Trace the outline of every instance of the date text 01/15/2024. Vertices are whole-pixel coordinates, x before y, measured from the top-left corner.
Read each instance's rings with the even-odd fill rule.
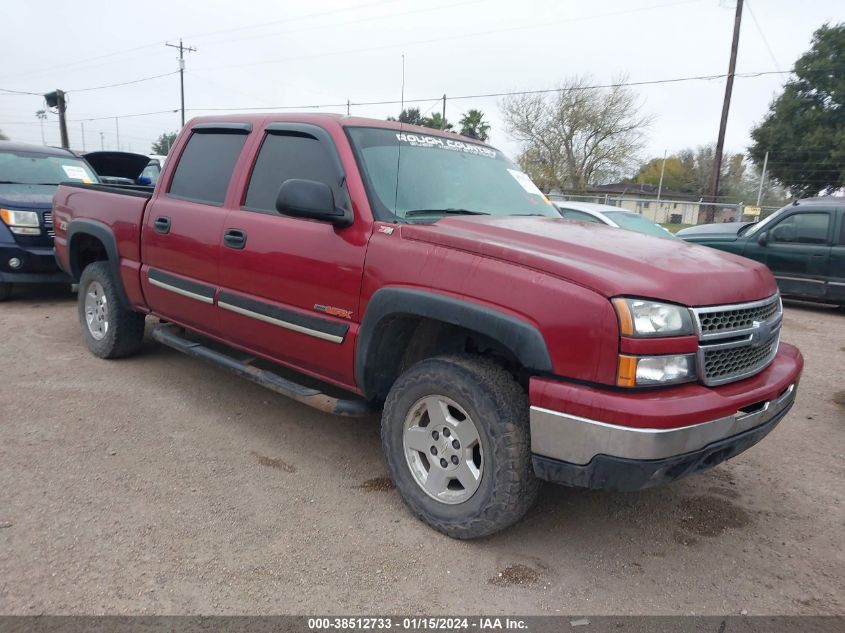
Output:
[[[475,618],[457,617],[423,617],[416,616],[402,618],[380,617],[352,617],[308,618],[308,628],[315,631],[328,630],[389,630],[394,629],[410,631],[428,630],[447,631],[475,629],[481,631],[506,630],[521,630],[527,628],[527,624],[524,620],[516,618],[482,617]]]

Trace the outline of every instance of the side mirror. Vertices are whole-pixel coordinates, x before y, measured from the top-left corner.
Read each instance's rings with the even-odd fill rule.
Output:
[[[768,241],[768,237],[767,232],[763,231],[757,238],[757,242],[762,246],[763,246],[767,245]]]
[[[322,182],[302,179],[288,179],[282,185],[276,198],[276,210],[283,215],[298,217],[328,222],[336,226],[349,226],[352,222],[352,214],[335,206],[333,191],[330,186]]]

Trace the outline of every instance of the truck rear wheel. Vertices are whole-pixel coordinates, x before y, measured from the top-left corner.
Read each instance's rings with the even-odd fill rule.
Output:
[[[381,434],[389,472],[402,498],[414,514],[435,529],[455,538],[477,538],[497,532],[520,520],[535,500],[539,484],[534,475],[531,461],[527,398],[522,388],[505,370],[484,359],[470,356],[442,356],[419,362],[401,375],[388,394],[383,413]]]
[[[143,342],[145,315],[130,310],[122,305],[115,280],[108,262],[100,261],[88,265],[81,275],[78,294],[78,310],[84,338],[88,349],[96,356],[109,359],[125,357],[138,353]]]

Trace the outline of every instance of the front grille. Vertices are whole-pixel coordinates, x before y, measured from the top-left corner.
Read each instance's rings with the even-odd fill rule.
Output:
[[[48,236],[55,237],[55,233],[53,225],[52,215],[52,211],[45,211],[43,214],[43,221],[45,230]]]
[[[778,350],[782,313],[782,309],[779,294],[767,299],[751,303],[693,309],[699,340],[698,365],[700,378],[705,385],[714,386],[742,379],[758,373],[771,363]]]
[[[767,304],[748,308],[732,309],[710,312],[705,312],[700,315],[700,327],[702,333],[709,333],[746,328],[752,326],[754,321],[766,321],[778,312],[779,306],[778,301],[773,301]]]
[[[772,359],[777,350],[779,336],[776,334],[766,343],[758,347],[738,347],[723,349],[703,350],[703,369],[705,381],[710,384],[726,381],[723,379],[734,380],[738,377],[752,375],[766,366]]]

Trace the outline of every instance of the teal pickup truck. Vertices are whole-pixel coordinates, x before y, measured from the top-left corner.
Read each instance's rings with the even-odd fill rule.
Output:
[[[747,257],[766,264],[775,276],[782,295],[845,306],[845,197],[820,197],[800,200],[781,209],[759,222],[748,224],[737,223],[701,225],[679,231],[676,235],[686,241],[701,244]]]

